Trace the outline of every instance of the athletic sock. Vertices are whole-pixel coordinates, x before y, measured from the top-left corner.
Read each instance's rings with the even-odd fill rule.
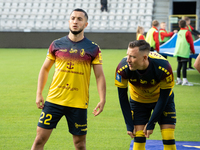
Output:
[[[165,150],[176,150],[175,140],[174,133],[175,129],[168,128],[166,129],[162,129],[161,132],[163,141],[164,149]]]
[[[136,138],[135,136],[134,141],[133,150],[145,150],[146,138],[143,132],[143,130],[138,131],[136,133]]]

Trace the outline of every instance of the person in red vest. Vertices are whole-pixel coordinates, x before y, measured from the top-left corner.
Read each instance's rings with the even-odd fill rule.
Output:
[[[138,40],[145,40],[144,32],[144,28],[140,26],[137,27],[136,38]]]
[[[195,40],[195,36],[200,37],[200,32],[196,30],[190,25],[191,21],[189,17],[185,17],[184,19],[186,22],[187,28],[192,34],[192,38],[194,42]],[[194,68],[192,66],[192,58],[189,58],[189,67],[186,69],[190,70],[194,70]]]
[[[153,20],[152,23],[152,28],[147,32],[146,39],[146,43],[147,41],[150,45],[151,49],[150,51],[154,51],[155,49],[159,54],[159,45],[160,47],[159,40],[159,36],[158,32],[159,22],[157,20]]]
[[[175,49],[174,56],[177,57],[178,64],[177,69],[177,78],[176,85],[182,85],[193,86],[193,84],[189,83],[187,79],[187,63],[189,59],[191,53],[195,54],[194,44],[193,43],[192,36],[191,32],[187,29],[186,25],[186,21],[184,20],[180,20],[179,23],[180,30],[179,30],[176,43]],[[182,70],[183,76],[183,80],[181,80],[181,68]]]
[[[161,45],[168,41],[170,38],[171,36],[172,38],[173,34],[178,32],[179,31],[175,30],[172,32],[168,32],[166,29],[166,23],[165,22],[161,22],[160,24],[159,35],[159,39],[160,45]]]
[[[166,23],[165,22],[161,22],[160,24],[159,35],[159,41],[160,45],[161,45],[168,41],[173,35],[173,34],[178,32],[179,31],[175,30],[172,32],[168,32],[166,29]],[[167,56],[163,56],[166,58],[167,58]]]

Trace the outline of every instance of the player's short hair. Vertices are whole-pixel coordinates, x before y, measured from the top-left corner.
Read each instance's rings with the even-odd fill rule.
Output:
[[[128,46],[130,48],[132,48],[139,47],[139,51],[148,51],[149,52],[150,51],[150,47],[149,43],[148,43],[144,40],[134,40],[136,41],[131,41]]]
[[[152,26],[156,26],[155,27],[159,25],[159,22],[157,20],[153,20],[152,22]]]
[[[179,23],[179,27],[181,28],[185,28],[186,26],[186,21],[184,20],[180,20]]]
[[[184,17],[185,22],[186,21],[189,21],[191,19],[188,17]]]
[[[75,11],[83,12],[84,13],[87,20],[88,20],[88,13],[87,15],[86,11],[82,10],[84,9],[77,8],[73,10],[70,15]]]

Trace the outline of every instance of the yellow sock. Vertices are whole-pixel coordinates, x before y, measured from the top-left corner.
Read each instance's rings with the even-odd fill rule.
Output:
[[[174,130],[176,129],[168,128],[166,129],[162,129],[161,132],[163,141],[164,149],[165,150],[176,150],[175,139],[174,134]]]
[[[135,136],[134,141],[133,150],[145,150],[146,138],[143,132],[143,130],[138,131],[136,133],[136,138]]]

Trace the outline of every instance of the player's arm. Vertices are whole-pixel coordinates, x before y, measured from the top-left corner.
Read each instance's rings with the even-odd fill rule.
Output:
[[[164,37],[169,37],[173,36],[174,32],[168,32],[170,33],[164,32],[159,33],[161,34],[161,37],[163,41]]]
[[[153,34],[153,36],[155,43],[155,49],[159,54],[159,45],[160,47],[159,40],[159,34],[156,30]]]
[[[172,89],[160,89],[160,95],[156,105],[149,121],[147,125],[145,130],[144,131],[146,137],[149,137],[150,134],[152,134],[155,127],[155,123],[156,123],[163,112],[168,101],[169,96]]]
[[[106,82],[102,66],[101,64],[96,64],[92,66],[94,67],[93,68],[96,79],[97,87],[100,98],[100,101],[95,108],[93,112],[94,116],[96,116],[100,114],[103,110],[106,100]]]
[[[132,118],[130,105],[128,99],[128,93],[127,95],[128,88],[119,88],[118,86],[118,95],[120,103],[121,109],[123,114],[127,129],[127,133],[132,137],[130,138],[134,138],[134,133],[133,135],[134,127]]]
[[[200,35],[200,32],[194,29],[194,30],[191,31],[192,34],[196,36]]]
[[[36,104],[39,109],[42,109],[44,106],[44,100],[42,94],[42,92],[47,81],[49,72],[54,63],[54,60],[46,59],[43,64],[39,73],[38,82],[37,90],[36,99]]]
[[[191,53],[195,54],[194,43],[193,42],[192,35],[190,31],[187,31],[186,34],[186,38],[187,42],[191,45],[190,46]]]
[[[199,54],[195,61],[194,66],[200,74],[200,54]]]

